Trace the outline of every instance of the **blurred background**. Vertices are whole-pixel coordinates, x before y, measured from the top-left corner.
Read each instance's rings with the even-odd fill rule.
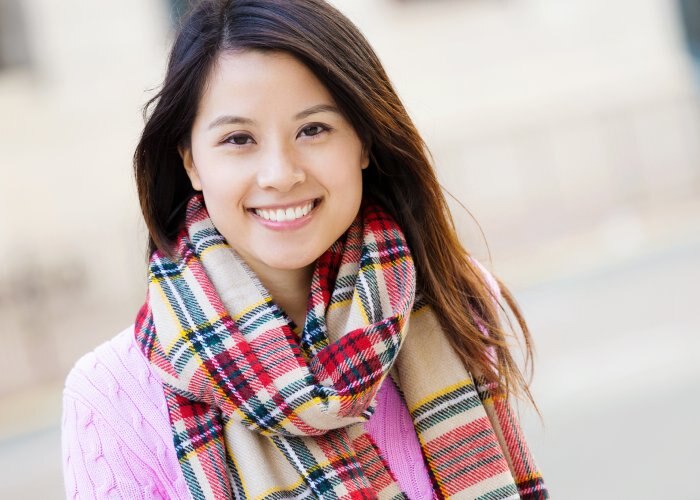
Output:
[[[696,448],[700,441],[696,415],[700,409],[700,331],[698,283],[700,279],[700,62],[700,6],[696,0],[338,0],[332,2],[358,24],[376,49],[434,155],[441,183],[449,189],[460,234],[473,253],[509,285],[524,311],[536,343],[537,355],[533,391],[544,420],[521,404],[523,424],[554,499],[698,499]],[[65,376],[75,360],[131,323],[145,292],[145,237],[131,172],[131,156],[142,126],[141,107],[161,81],[167,51],[183,2],[160,0],[89,1],[85,0],[0,0],[0,343],[2,347],[0,387],[0,498],[63,498],[60,447],[61,390]]]

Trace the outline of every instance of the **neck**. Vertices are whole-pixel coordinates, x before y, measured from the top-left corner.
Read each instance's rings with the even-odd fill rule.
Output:
[[[312,264],[304,268],[288,270],[270,269],[253,269],[258,278],[268,291],[277,305],[290,317],[298,327],[303,328],[307,310],[307,304],[314,264]]]

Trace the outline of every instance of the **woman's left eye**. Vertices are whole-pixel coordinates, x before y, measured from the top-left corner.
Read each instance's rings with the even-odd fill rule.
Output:
[[[328,130],[328,127],[318,124],[315,124],[304,127],[299,134],[309,137],[317,136],[323,132]]]

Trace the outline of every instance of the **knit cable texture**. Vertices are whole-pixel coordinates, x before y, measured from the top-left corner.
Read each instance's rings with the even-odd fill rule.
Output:
[[[161,383],[136,345],[132,326],[79,360],[67,378],[64,399],[62,441],[66,497],[70,499],[105,498],[126,499],[192,499],[174,450],[168,414]],[[410,416],[398,390],[389,377],[379,392],[376,412],[364,426],[384,456],[402,488],[412,500],[432,498],[432,487],[423,461],[419,443]]]
[[[383,384],[377,397],[378,401],[375,413],[364,425],[367,432],[371,435],[401,487],[410,499],[427,500],[434,498],[432,485],[425,465],[422,458],[422,453],[412,420],[399,391],[391,377],[387,377]]]
[[[167,410],[161,385],[133,340],[133,329],[129,328],[80,359],[67,378],[63,399],[63,420],[62,443],[66,496],[70,499],[98,498],[111,499],[190,499],[191,497],[175,455]]]

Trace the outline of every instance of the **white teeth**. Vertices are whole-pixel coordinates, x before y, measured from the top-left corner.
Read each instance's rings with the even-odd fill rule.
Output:
[[[272,221],[292,221],[305,216],[313,209],[314,204],[311,202],[305,205],[297,207],[292,207],[285,209],[254,209],[254,212],[259,216],[264,219]]]

